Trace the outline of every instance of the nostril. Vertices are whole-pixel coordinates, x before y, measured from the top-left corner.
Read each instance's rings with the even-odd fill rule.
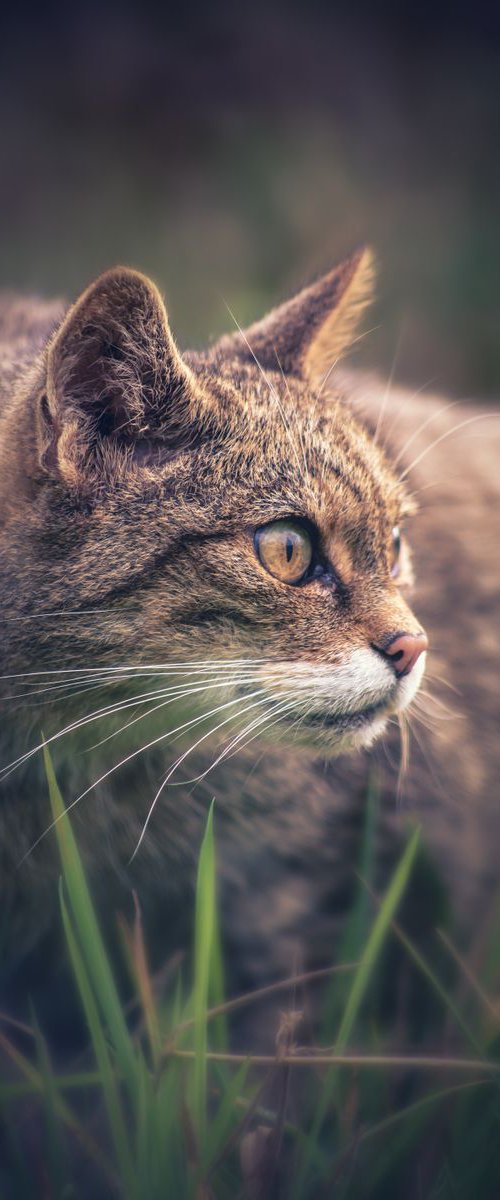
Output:
[[[390,662],[399,678],[410,673],[421,654],[428,649],[428,639],[423,631],[416,634],[397,634],[383,647],[377,647],[380,651]]]

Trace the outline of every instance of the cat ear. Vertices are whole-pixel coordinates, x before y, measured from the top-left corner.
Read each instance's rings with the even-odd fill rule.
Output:
[[[55,465],[69,482],[78,482],[86,472],[93,474],[112,460],[117,463],[131,456],[136,448],[158,438],[172,442],[178,438],[187,422],[189,403],[195,392],[194,378],[174,344],[162,299],[155,285],[140,273],[124,268],[117,268],[104,273],[85,291],[68,313],[48,348],[46,388],[40,412],[42,462],[47,469]]]
[[[264,368],[295,374],[318,386],[353,342],[361,316],[372,298],[374,281],[374,258],[371,250],[365,247],[358,250],[327,274],[273,311],[261,321],[254,324],[240,336],[243,355],[248,356],[253,354]]]

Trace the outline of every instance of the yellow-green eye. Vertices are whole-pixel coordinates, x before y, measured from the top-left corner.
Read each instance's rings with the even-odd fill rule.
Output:
[[[310,535],[302,524],[288,520],[277,520],[257,530],[255,536],[255,547],[261,563],[270,574],[284,583],[295,584],[301,580],[311,565],[313,554],[313,549]]]

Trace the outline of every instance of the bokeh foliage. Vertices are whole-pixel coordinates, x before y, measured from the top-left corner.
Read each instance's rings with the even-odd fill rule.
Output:
[[[175,330],[183,345],[199,343],[228,326],[225,299],[242,323],[363,239],[374,242],[381,264],[379,302],[370,323],[378,328],[358,347],[361,360],[388,370],[396,358],[396,376],[447,391],[485,397],[499,392],[500,142],[500,19],[498,6],[485,3],[409,7],[367,0],[255,1],[250,7],[228,3],[149,6],[91,0],[85,4],[45,6],[30,13],[10,6],[0,42],[0,278],[2,285],[73,295],[97,272],[121,260],[153,274],[167,293]]]

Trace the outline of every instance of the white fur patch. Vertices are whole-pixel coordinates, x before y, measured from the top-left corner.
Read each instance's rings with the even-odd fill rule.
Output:
[[[368,648],[360,648],[353,651],[340,662],[328,664],[314,664],[307,662],[289,662],[271,663],[261,668],[262,681],[273,694],[290,693],[297,710],[344,716],[351,715],[384,701],[389,702],[396,694],[397,682],[393,671],[380,655]]]
[[[307,728],[317,723],[317,730],[335,752],[369,746],[384,730],[388,717],[406,709],[417,692],[425,669],[425,654],[421,654],[410,674],[398,679],[389,663],[373,649],[361,647],[352,651],[341,660],[330,664],[315,664],[308,662],[283,662],[262,666],[259,673],[265,689],[273,699],[286,699],[291,707],[287,716],[302,718],[302,728]]]

